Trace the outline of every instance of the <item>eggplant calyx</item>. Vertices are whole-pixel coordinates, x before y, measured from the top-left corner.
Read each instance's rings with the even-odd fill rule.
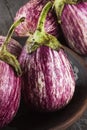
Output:
[[[43,46],[47,46],[54,50],[60,50],[58,49],[62,48],[62,46],[58,40],[56,39],[57,38],[47,33],[43,34],[45,33],[40,33],[39,35],[39,32],[37,37],[37,34],[35,38],[35,36],[31,37],[29,37],[29,39],[27,41],[28,45],[27,43],[27,47],[28,53],[31,53],[37,50],[37,48],[38,48],[43,45]]]
[[[0,59],[10,65],[14,68],[18,76],[20,76],[22,73],[19,63],[15,56],[7,51],[5,48],[2,48],[0,51]]]
[[[55,39],[57,38],[45,32],[44,26],[46,18],[48,11],[52,8],[52,4],[53,3],[49,2],[43,7],[45,8],[43,8],[38,21],[37,28],[34,34],[28,38],[27,43],[27,49],[28,53],[31,53],[35,51],[38,47],[43,46],[41,45],[47,46],[55,50],[58,50],[62,45],[57,41],[59,40]]]
[[[22,73],[21,68],[17,59],[15,58],[17,57],[12,54],[7,50],[7,46],[9,43],[11,39],[11,37],[14,31],[15,27],[17,27],[20,23],[24,21],[26,19],[23,17],[19,19],[19,20],[12,24],[12,25],[9,30],[5,41],[0,48],[0,59],[10,65],[14,68],[18,76],[20,76]]]
[[[81,0],[54,0],[53,6],[55,10],[58,20],[58,23],[61,23],[61,16],[65,5],[68,4],[74,4],[79,3],[77,2]]]

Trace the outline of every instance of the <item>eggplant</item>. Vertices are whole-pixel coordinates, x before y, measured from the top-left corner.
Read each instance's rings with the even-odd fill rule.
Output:
[[[62,108],[68,104],[72,98],[74,94],[75,88],[75,84],[74,73],[71,65],[67,57],[67,56],[62,48],[62,46],[54,36],[45,32],[44,25],[46,17],[48,12],[52,6],[52,2],[48,2],[44,7],[40,15],[36,31],[35,32],[32,36],[28,38],[26,43],[23,49],[19,58],[19,60],[22,70],[23,74],[22,77],[22,93],[24,100],[28,107],[34,109],[34,110],[45,111],[53,111],[58,110],[61,108]]]
[[[21,75],[21,69],[19,63],[17,59],[17,56],[19,56],[19,53],[21,48],[19,44],[15,40],[11,39],[11,36],[13,33],[14,28],[18,25],[19,25],[19,23],[24,21],[24,18],[22,18],[20,19],[13,24],[8,32],[7,37],[1,36],[0,37],[0,128],[6,125],[11,122],[14,117],[16,114],[18,110],[20,102],[21,90],[21,79],[19,75]],[[19,48],[19,52],[18,50]],[[18,77],[17,75],[18,73]]]
[[[58,21],[62,21],[60,23],[60,25],[62,29],[62,31],[65,37],[67,45],[71,48],[76,52],[79,54],[83,55],[87,55],[87,36],[86,31],[87,33],[87,2],[81,2],[77,0],[76,2],[73,0],[69,1],[65,0],[67,1],[59,0],[55,0],[54,3],[55,12],[56,12],[58,19]]]
[[[19,19],[21,17],[25,17],[25,21],[23,23],[16,27],[15,31],[15,35],[18,36],[28,36],[32,34],[33,34],[36,29],[39,16],[42,10],[42,9],[44,6],[49,0],[30,0],[29,2],[24,5],[18,10],[14,19],[14,21]],[[56,14],[54,13],[53,9],[51,9],[48,14],[46,19],[45,28],[46,32],[47,32],[57,37],[59,36],[59,29],[58,27]]]

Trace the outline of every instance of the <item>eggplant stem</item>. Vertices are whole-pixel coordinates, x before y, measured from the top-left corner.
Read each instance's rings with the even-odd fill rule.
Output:
[[[58,23],[61,23],[61,17],[65,4],[76,4],[79,3],[77,2],[81,0],[54,0],[53,6],[55,10],[58,20]]]
[[[57,50],[62,46],[58,40],[54,36],[49,34],[45,32],[45,27],[44,27],[47,14],[48,14],[48,12],[52,7],[52,2],[48,2],[44,7],[45,8],[43,8],[38,21],[37,28],[34,34],[32,35],[34,36],[29,37],[27,41],[27,45],[28,43],[27,48],[28,53],[32,53],[33,52],[39,47],[42,45],[47,46],[55,50]]]
[[[16,60],[16,56],[15,56],[9,52],[8,53],[7,46],[8,45],[10,41],[15,28],[22,22],[26,19],[23,17],[21,18],[17,21],[14,23],[13,24],[10,28],[7,34],[6,40],[5,41],[2,45],[0,51],[0,59],[10,65],[14,68],[18,76],[22,74],[21,68],[17,59]]]
[[[42,31],[40,32],[44,31],[45,19],[46,21],[47,14],[49,10],[50,8],[51,10],[52,4],[51,2],[48,2],[42,11],[39,18],[37,26],[37,30]]]
[[[9,30],[7,34],[6,39],[3,45],[2,44],[2,48],[3,46],[7,48],[7,46],[13,34],[15,28],[22,22],[24,22],[25,18],[23,17],[21,18],[17,21],[13,23]]]

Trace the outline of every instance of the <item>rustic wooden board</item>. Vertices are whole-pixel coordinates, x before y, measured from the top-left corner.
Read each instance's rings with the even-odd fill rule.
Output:
[[[30,0],[0,0],[0,35],[6,35],[9,28],[13,22],[14,17],[18,9],[23,5],[29,1]]]
[[[6,35],[8,29],[12,22],[12,19],[9,13],[6,2],[5,0],[0,0],[0,35]]]
[[[23,5],[29,1],[30,0],[4,0],[8,2],[7,3],[10,13],[12,17],[13,19],[15,15],[17,10]]]

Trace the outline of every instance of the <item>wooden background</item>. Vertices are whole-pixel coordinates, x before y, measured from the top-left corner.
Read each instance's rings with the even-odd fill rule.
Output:
[[[30,0],[0,0],[0,35],[6,35],[9,28],[13,22],[13,20],[17,10],[23,5],[29,1]],[[87,111],[81,118],[81,119],[76,122],[69,128],[67,129],[70,130],[86,130],[87,128]],[[11,129],[8,127],[7,128],[7,129],[4,129],[6,130],[8,129],[9,130]]]
[[[30,0],[0,0],[0,35],[6,35],[9,28],[13,22],[14,17],[16,13],[16,12],[20,7],[21,6]]]

